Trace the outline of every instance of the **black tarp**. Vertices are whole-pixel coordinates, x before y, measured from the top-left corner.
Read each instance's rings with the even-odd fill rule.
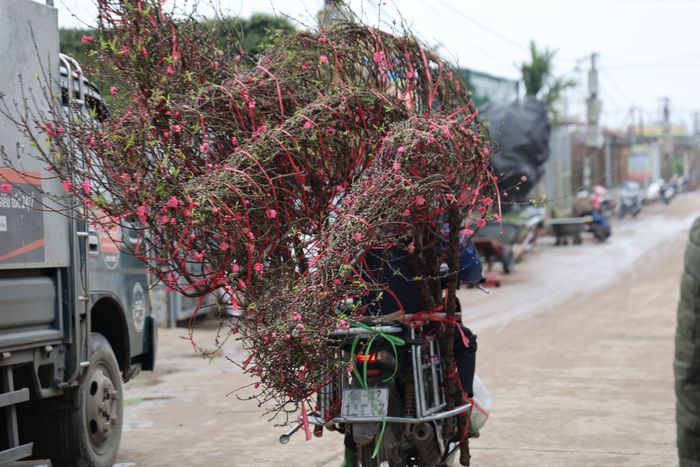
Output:
[[[492,166],[499,179],[498,184],[500,191],[508,191],[508,196],[502,199],[502,208],[506,211],[516,203],[526,203],[531,190],[544,174],[544,165],[549,157],[549,139],[550,127],[545,103],[534,99],[527,98],[523,101],[510,104],[485,104],[478,109],[483,119],[489,122],[489,132],[493,145]]]

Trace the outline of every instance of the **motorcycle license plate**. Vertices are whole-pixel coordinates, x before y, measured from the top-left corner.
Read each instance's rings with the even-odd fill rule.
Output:
[[[389,388],[371,388],[369,389],[345,389],[343,392],[341,416],[347,418],[357,418],[386,416],[388,412]]]

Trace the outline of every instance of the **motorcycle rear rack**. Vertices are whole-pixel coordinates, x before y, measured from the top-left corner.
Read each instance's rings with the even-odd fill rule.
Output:
[[[415,328],[410,328],[408,339],[404,340],[411,349],[410,363],[412,367],[415,401],[415,416],[398,417],[394,416],[352,417],[351,418],[338,416],[328,420],[318,416],[309,417],[309,423],[325,426],[341,423],[389,422],[394,423],[412,424],[435,421],[455,416],[468,411],[472,404],[466,404],[447,411],[443,411],[447,405],[442,385],[445,379],[441,361],[439,345],[434,337],[425,337],[419,338]],[[341,397],[347,383],[344,377],[338,381],[332,381],[319,390],[320,414],[329,414],[332,399]],[[397,334],[404,331],[403,326],[386,324],[377,326],[372,329],[358,328],[339,329],[334,332],[334,336],[347,338],[353,336],[364,338],[370,337],[379,331],[391,334]],[[426,353],[423,349],[423,345],[427,345]]]
[[[339,416],[327,421],[321,417],[313,415],[307,417],[309,424],[327,426],[344,423],[365,423],[382,422],[408,424],[416,424],[426,422],[430,422],[452,417],[468,411],[472,406],[471,402],[447,411],[439,412],[421,417],[398,417],[392,416],[352,417],[345,417]]]

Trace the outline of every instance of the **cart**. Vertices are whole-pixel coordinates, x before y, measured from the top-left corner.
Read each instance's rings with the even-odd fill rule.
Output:
[[[529,226],[530,222],[524,222],[502,221],[501,223],[495,223],[488,224],[478,230],[473,239],[475,245],[480,254],[484,257],[490,271],[492,270],[494,262],[498,261],[502,263],[504,273],[508,274],[512,272],[516,261],[524,251],[524,248],[513,248],[517,245],[522,245],[528,239],[530,230]]]
[[[558,218],[550,219],[549,223],[556,238],[555,245],[568,245],[570,237],[573,244],[578,245],[582,243],[582,232],[585,226],[591,222],[590,216],[583,217],[578,217]]]

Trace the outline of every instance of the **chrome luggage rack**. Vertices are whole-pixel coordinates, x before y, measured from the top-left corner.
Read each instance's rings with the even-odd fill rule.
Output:
[[[416,424],[441,420],[465,413],[473,406],[469,403],[444,411],[447,405],[442,384],[445,379],[444,371],[441,362],[439,346],[434,336],[418,339],[415,328],[409,328],[409,338],[406,343],[410,348],[415,397],[415,416],[386,416],[352,417],[336,416],[327,420],[324,415],[333,413],[332,402],[342,400],[343,390],[349,386],[348,376],[344,374],[333,378],[318,391],[319,412],[307,416],[307,424],[326,427],[338,424],[353,423],[386,423]],[[360,327],[353,327],[346,329],[336,329],[331,336],[343,338],[353,337],[368,338],[379,332],[389,334],[400,334],[406,329],[400,324],[387,323],[374,325],[371,329]],[[299,420],[288,432],[280,436],[280,442],[285,445],[291,436],[303,426]],[[425,353],[422,347],[426,342],[428,347]],[[387,315],[381,322],[386,322]]]

